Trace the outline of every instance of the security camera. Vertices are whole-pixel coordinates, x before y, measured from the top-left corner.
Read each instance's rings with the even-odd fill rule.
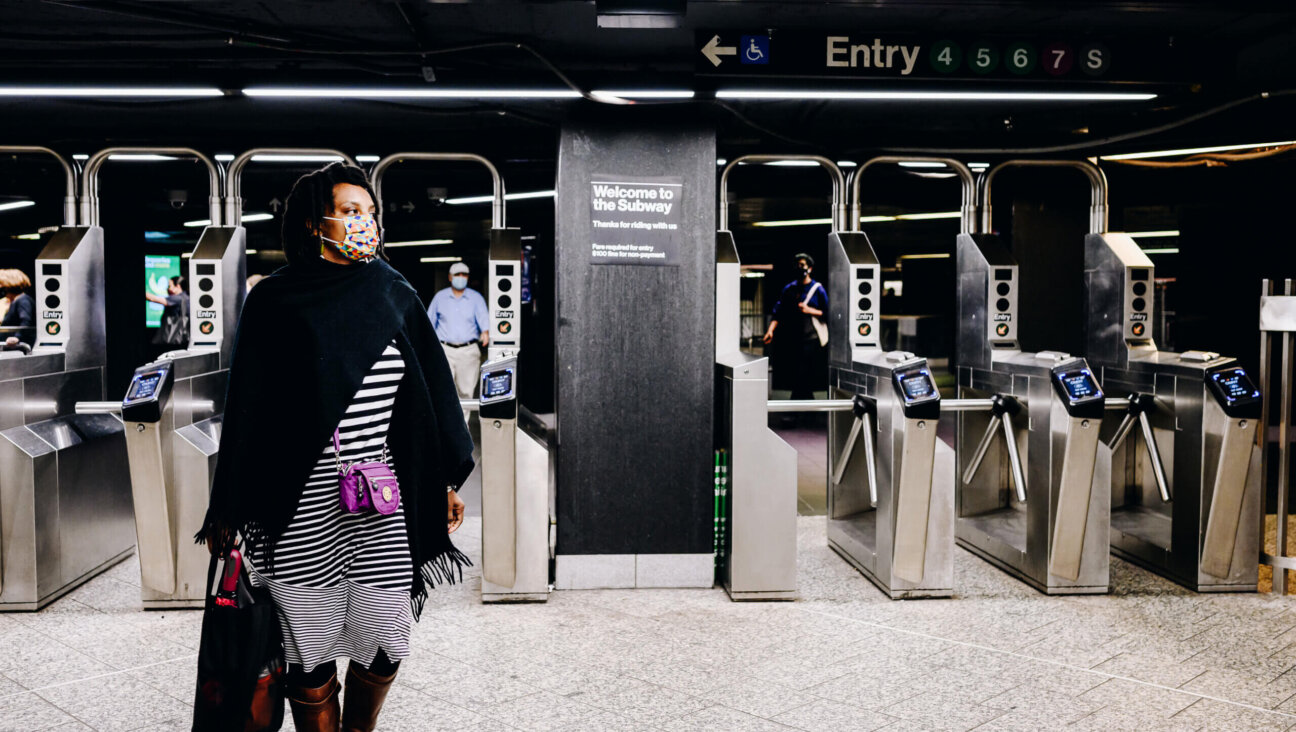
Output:
[[[168,192],[168,200],[172,208],[178,210],[183,208],[187,202],[187,190],[172,190]]]

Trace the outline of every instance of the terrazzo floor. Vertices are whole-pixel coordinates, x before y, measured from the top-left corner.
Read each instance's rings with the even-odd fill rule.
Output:
[[[1296,608],[1289,599],[1263,595],[1195,595],[1123,562],[1113,559],[1111,596],[1043,597],[961,550],[957,554],[955,599],[891,602],[827,548],[823,516],[799,518],[800,600],[786,603],[731,603],[722,590],[558,591],[545,605],[483,606],[476,600],[480,577],[473,571],[465,584],[434,591],[379,725],[382,730],[943,730],[1284,730],[1296,725]],[[143,612],[138,604],[138,565],[132,557],[38,613],[0,615],[0,730],[188,730],[200,617],[199,612]],[[480,519],[471,519],[456,537],[463,548],[479,553]]]

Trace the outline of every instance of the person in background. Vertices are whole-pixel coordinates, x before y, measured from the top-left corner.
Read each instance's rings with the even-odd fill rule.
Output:
[[[5,328],[5,345],[9,347],[16,346],[20,341],[30,346],[34,341],[34,330],[35,324],[34,301],[31,294],[32,284],[26,274],[17,269],[7,269],[0,273],[0,286],[3,290],[3,296],[9,301],[9,306],[0,322],[0,326]]]
[[[798,253],[794,259],[799,275],[794,281],[785,286],[773,311],[772,319],[763,338],[765,344],[774,344],[774,376],[781,383],[774,388],[791,388],[791,399],[812,399],[817,386],[826,386],[821,375],[826,367],[825,347],[820,343],[812,318],[824,319],[828,305],[826,288],[811,277],[815,261],[808,253]]]
[[[436,293],[432,299],[427,311],[448,360],[456,387],[461,399],[473,399],[480,376],[481,354],[478,346],[487,347],[489,340],[489,318],[485,298],[478,292],[468,287],[469,268],[463,261],[451,265],[449,278],[451,286]],[[465,411],[465,422],[469,414]]]
[[[152,341],[155,346],[162,346],[166,350],[177,347],[184,347],[188,345],[189,333],[189,297],[186,277],[176,275],[170,278],[166,296],[162,297],[146,291],[145,296],[148,301],[162,305],[164,309],[161,317],[160,326]]]
[[[254,274],[247,277],[245,283],[247,292],[249,291],[264,278],[264,275],[258,274]]]

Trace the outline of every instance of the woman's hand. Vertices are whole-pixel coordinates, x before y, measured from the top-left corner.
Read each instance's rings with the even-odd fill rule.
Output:
[[[447,491],[447,519],[448,533],[453,533],[461,526],[464,517],[465,505],[458,495],[454,490]]]

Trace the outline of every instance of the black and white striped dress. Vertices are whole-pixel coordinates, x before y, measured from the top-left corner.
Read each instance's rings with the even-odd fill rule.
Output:
[[[272,572],[258,571],[265,563],[252,555],[253,583],[267,585],[280,614],[285,660],[309,669],[343,656],[369,667],[380,648],[393,661],[408,657],[412,617],[410,591],[413,579],[410,549],[402,507],[392,514],[351,514],[341,510],[332,435],[309,477],[294,516],[273,550]],[[393,340],[367,374],[339,424],[342,462],[381,459],[397,390],[406,365]]]

